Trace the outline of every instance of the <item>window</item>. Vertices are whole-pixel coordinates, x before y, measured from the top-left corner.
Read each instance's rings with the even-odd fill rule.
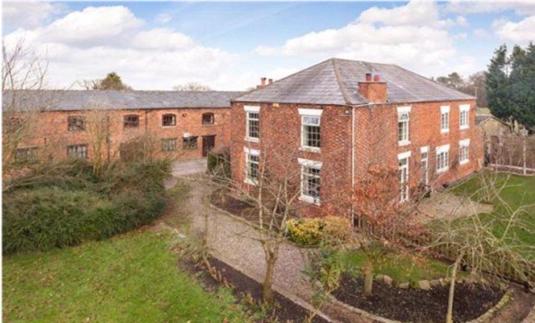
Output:
[[[466,104],[467,105],[460,105],[459,108],[460,112],[459,116],[460,120],[459,119],[460,128],[461,130],[470,128],[469,127],[469,113],[470,105]]]
[[[408,201],[409,197],[409,158],[412,152],[408,151],[403,153],[398,154],[399,173],[400,187],[400,191],[399,196],[400,202]]]
[[[469,162],[469,149],[470,139],[464,139],[466,140],[461,140],[459,143],[459,164],[461,165],[465,164]]]
[[[88,157],[88,146],[85,144],[81,144],[79,145],[71,145],[67,146],[67,156],[70,158],[87,159]]]
[[[442,106],[441,108],[440,125],[441,133],[445,133],[449,132],[449,115],[450,107],[448,106]]]
[[[437,173],[440,173],[448,170],[449,168],[449,145],[445,145],[436,148],[436,160],[437,164],[436,169],[437,169]]]
[[[429,161],[428,152],[428,148],[426,145],[425,147],[421,147],[420,152],[421,153],[420,158],[420,170],[421,174],[420,183],[427,186],[429,181],[428,176],[428,159]]]
[[[174,114],[166,114],[162,115],[162,126],[166,127],[175,126],[176,126],[176,115]]]
[[[259,140],[260,128],[260,124],[259,120],[260,116],[260,106],[243,106],[246,113],[246,140],[256,142],[260,141]]]
[[[314,161],[299,159],[299,162],[301,166],[301,193],[300,200],[302,200],[311,203],[319,204],[320,200],[320,193],[321,181],[320,177],[321,167],[322,163]]]
[[[123,119],[124,128],[134,128],[139,127],[139,116],[137,115],[125,115]]]
[[[410,144],[409,137],[409,114],[411,109],[410,105],[406,107],[398,107],[397,111],[398,113],[398,144],[401,145],[405,145]]]
[[[321,143],[320,127],[320,123],[321,115],[323,110],[317,109],[299,109],[299,113],[301,117],[301,147],[307,150],[319,151]]]
[[[196,136],[190,136],[186,137],[183,137],[183,149],[190,150],[197,149],[197,142],[198,137]]]
[[[162,146],[162,151],[167,152],[176,151],[177,145],[177,139],[175,138],[166,138],[161,140]]]
[[[28,148],[22,148],[16,149],[15,156],[15,162],[23,164],[28,163],[36,162],[37,160],[37,156],[38,148],[36,147],[32,147]]]
[[[203,113],[202,116],[202,123],[203,125],[207,125],[214,124],[215,118],[213,113]]]
[[[85,129],[85,118],[82,116],[68,116],[68,131],[84,131]]]
[[[256,185],[258,183],[259,171],[260,152],[258,150],[250,149],[245,148],[245,182],[252,185]]]

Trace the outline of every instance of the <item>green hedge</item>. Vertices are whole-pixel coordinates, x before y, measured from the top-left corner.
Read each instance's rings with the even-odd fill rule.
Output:
[[[76,245],[84,241],[104,239],[149,223],[159,215],[165,206],[165,194],[162,182],[169,172],[169,165],[164,162],[151,162],[142,164],[122,164],[112,165],[99,177],[92,176],[89,169],[79,165],[70,165],[82,171],[80,173],[65,171],[64,179],[55,183],[51,179],[58,175],[52,172],[44,176],[37,173],[18,180],[25,185],[14,184],[12,189],[3,194],[3,252],[6,254],[23,251],[40,250]]]

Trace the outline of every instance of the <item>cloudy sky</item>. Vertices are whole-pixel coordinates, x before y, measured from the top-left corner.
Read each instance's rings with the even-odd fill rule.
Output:
[[[56,88],[76,88],[75,81],[99,78],[112,71],[119,73],[124,81],[136,89],[152,89],[169,90],[175,85],[195,81],[220,90],[241,90],[257,84],[260,76],[279,78],[331,57],[338,57],[397,64],[428,77],[442,75],[455,71],[465,75],[485,69],[494,49],[502,43],[526,45],[535,39],[535,0],[500,1],[442,2],[416,0],[407,2],[229,2],[3,2],[3,38],[7,47],[21,40],[49,62],[48,86]]]

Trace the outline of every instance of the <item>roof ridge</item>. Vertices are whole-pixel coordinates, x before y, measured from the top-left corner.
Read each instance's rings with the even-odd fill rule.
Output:
[[[341,83],[341,77],[340,77],[338,68],[337,59],[331,59],[335,75],[336,81],[337,83],[344,100],[347,103],[345,104],[351,105],[350,95],[347,93],[346,92],[345,85],[344,87]]]

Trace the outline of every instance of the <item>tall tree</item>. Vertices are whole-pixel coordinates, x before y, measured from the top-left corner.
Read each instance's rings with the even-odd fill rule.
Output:
[[[496,50],[486,73],[486,82],[487,98],[492,114],[499,118],[510,121],[511,115],[511,109],[509,97],[509,83],[508,72],[507,49],[506,45],[502,45]]]

